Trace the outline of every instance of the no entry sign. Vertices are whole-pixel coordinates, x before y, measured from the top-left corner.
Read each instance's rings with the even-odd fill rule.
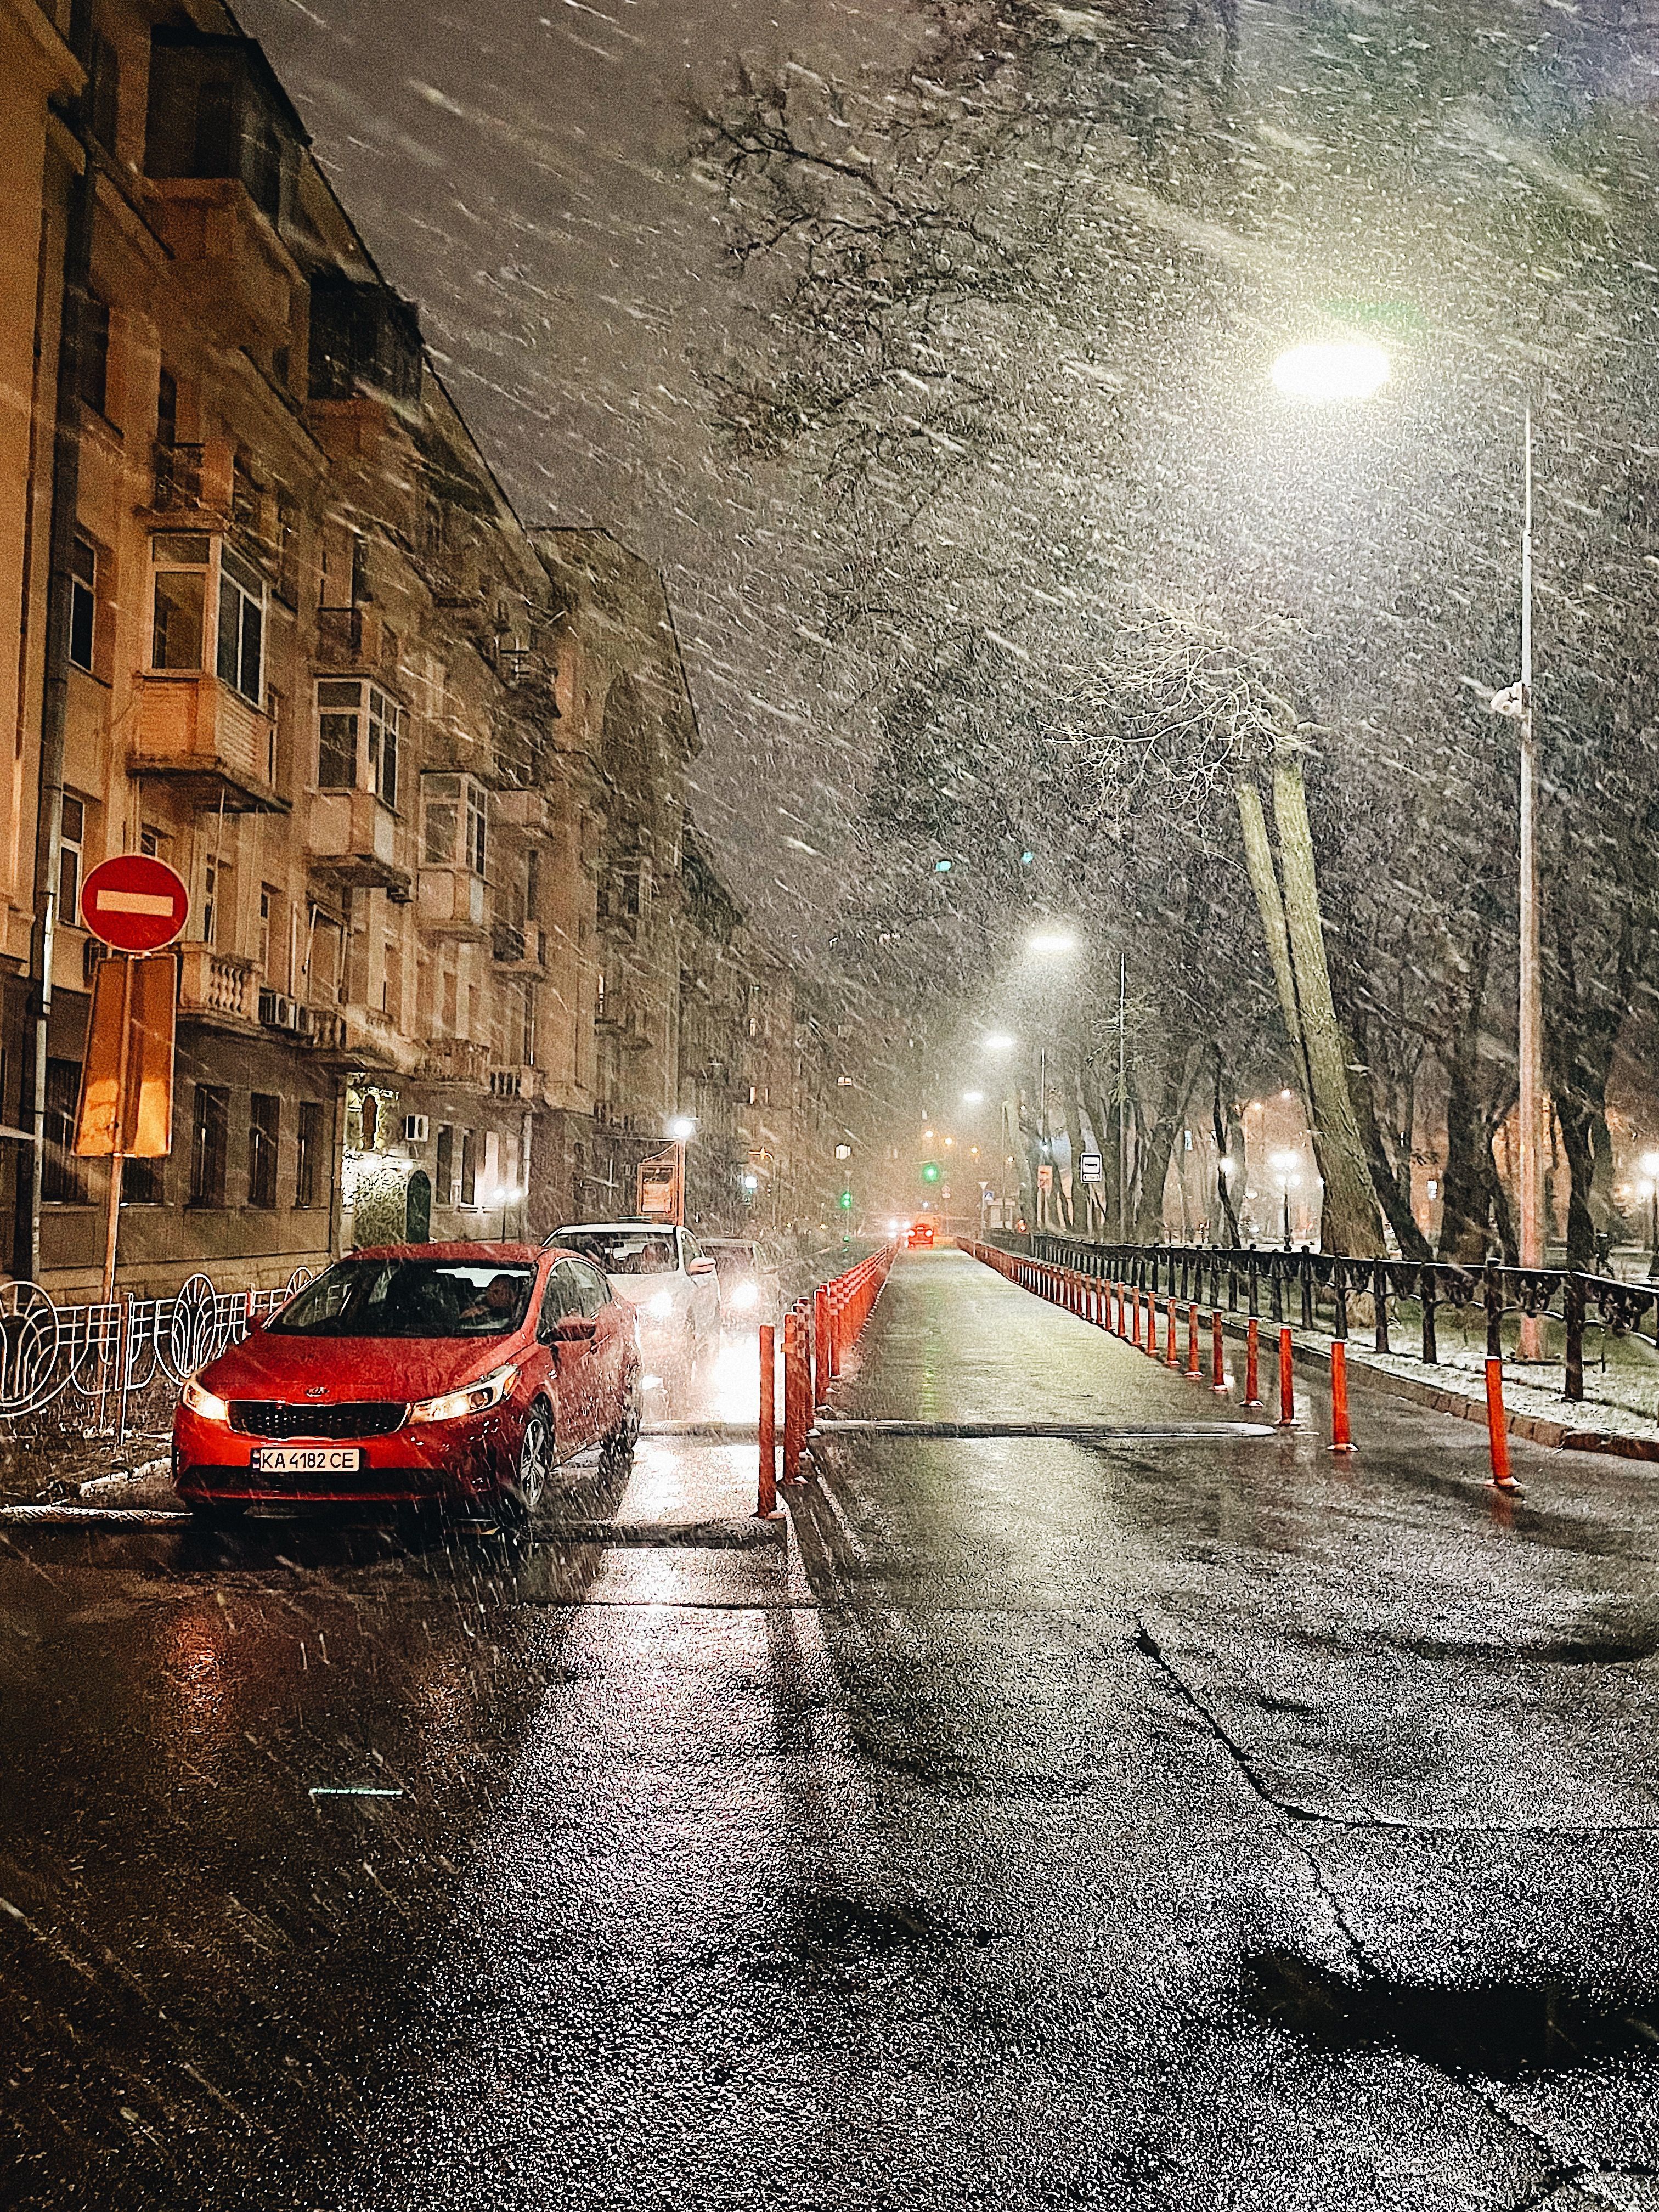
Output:
[[[187,887],[174,870],[155,857],[128,854],[106,860],[87,875],[82,894],[82,923],[89,932],[117,951],[131,954],[149,953],[171,944],[183,931],[190,908]]]

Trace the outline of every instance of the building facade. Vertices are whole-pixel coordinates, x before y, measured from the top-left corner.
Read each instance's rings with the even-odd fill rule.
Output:
[[[704,1206],[712,1221],[753,1202],[743,1175],[769,1142],[755,1121],[758,980],[746,945],[709,963],[687,951],[742,921],[687,829],[687,771],[700,742],[667,600],[654,571],[600,530],[525,530],[431,365],[415,309],[386,284],[310,152],[303,126],[258,49],[213,0],[155,13],[123,0],[0,0],[8,196],[0,220],[0,586],[17,648],[0,655],[15,758],[1,793],[0,1212],[12,1271],[65,1297],[94,1291],[102,1261],[107,1171],[71,1149],[95,944],[80,927],[79,884],[104,856],[139,850],[166,859],[188,884],[171,1156],[126,1165],[119,1283],[159,1291],[199,1267],[226,1281],[266,1286],[356,1243],[404,1237],[542,1234],[562,1219],[632,1211],[635,1169],[678,1111],[714,1119],[720,1152]]]

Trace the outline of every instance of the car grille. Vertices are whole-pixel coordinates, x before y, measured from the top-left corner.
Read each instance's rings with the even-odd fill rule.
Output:
[[[297,1404],[283,1401],[230,1401],[230,1427],[238,1432],[270,1439],[355,1439],[384,1435],[399,1429],[407,1417],[408,1405],[400,1402],[352,1401],[320,1405]]]

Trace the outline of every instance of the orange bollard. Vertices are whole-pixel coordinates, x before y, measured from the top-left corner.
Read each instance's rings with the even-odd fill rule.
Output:
[[[776,1511],[776,1447],[775,1419],[776,1364],[775,1329],[773,1324],[762,1324],[759,1329],[759,1416],[758,1420],[759,1474],[757,1516],[768,1517]]]
[[[1201,1371],[1199,1348],[1198,1320],[1198,1309],[1196,1304],[1188,1306],[1188,1353],[1186,1374],[1188,1379],[1201,1380]]]
[[[1332,1421],[1332,1451],[1349,1454],[1354,1450],[1350,1425],[1346,1364],[1346,1343],[1339,1340],[1333,1341],[1331,1354]]]
[[[1146,1330],[1144,1348],[1148,1356],[1155,1359],[1159,1358],[1158,1337],[1158,1311],[1156,1297],[1149,1292],[1146,1297]]]
[[[787,1482],[800,1480],[800,1463],[811,1416],[811,1379],[806,1352],[805,1318],[800,1313],[793,1310],[785,1316],[784,1340],[785,1422],[782,1461],[783,1479]]]
[[[1131,1343],[1134,1348],[1141,1348],[1141,1294],[1138,1286],[1133,1289],[1133,1294]]]
[[[1172,1296],[1167,1304],[1168,1334],[1166,1364],[1172,1369],[1178,1369],[1180,1364],[1177,1309]]]
[[[1520,1488],[1511,1473],[1509,1456],[1507,1422],[1503,1395],[1503,1370],[1501,1357],[1489,1355],[1486,1363],[1486,1396],[1492,1486],[1505,1492]]]
[[[1246,1395],[1243,1402],[1246,1407],[1255,1409],[1264,1403],[1261,1395],[1259,1376],[1259,1321],[1252,1316],[1248,1324],[1247,1350]]]
[[[1293,1373],[1293,1349],[1291,1328],[1287,1324],[1280,1328],[1279,1354],[1279,1407],[1277,1426],[1287,1427],[1295,1424]]]
[[[1218,1395],[1226,1395],[1230,1389],[1230,1382],[1225,1370],[1223,1318],[1219,1310],[1212,1313],[1212,1389]]]
[[[821,1285],[815,1291],[812,1340],[813,1365],[813,1402],[815,1409],[827,1405],[829,1388],[832,1375],[830,1349],[830,1293],[826,1285]]]

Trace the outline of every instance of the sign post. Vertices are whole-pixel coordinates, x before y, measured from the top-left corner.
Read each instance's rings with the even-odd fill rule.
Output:
[[[106,959],[95,969],[73,1151],[77,1157],[107,1157],[111,1162],[102,1294],[106,1305],[113,1301],[121,1192],[125,1158],[165,1157],[171,1150],[178,961],[169,948],[183,931],[190,910],[187,888],[172,867],[149,855],[125,854],[106,860],[88,874],[82,893],[82,922],[119,958]]]

